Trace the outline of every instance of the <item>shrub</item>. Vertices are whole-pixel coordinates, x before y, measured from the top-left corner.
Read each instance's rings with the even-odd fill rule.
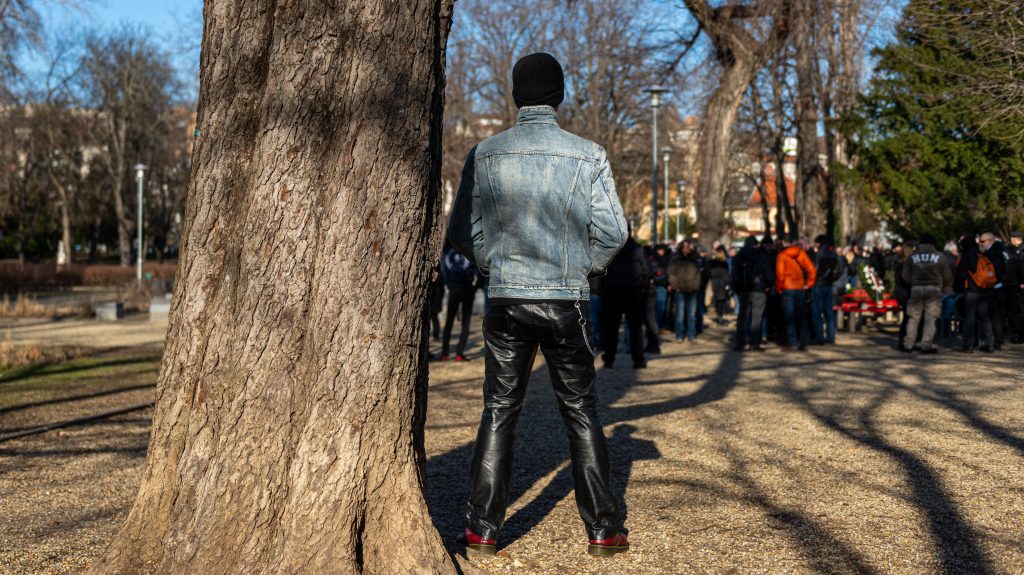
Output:
[[[36,290],[68,288],[82,283],[81,266],[69,266],[58,272],[54,263],[22,264],[3,261],[0,265],[0,285],[3,289],[15,291],[24,290]]]
[[[80,285],[112,287],[129,285],[136,281],[136,267],[123,267],[118,265],[100,264],[99,265],[79,266],[83,268]],[[151,275],[153,280],[164,281],[173,281],[176,269],[176,263],[155,264],[147,264],[143,263],[143,273]]]
[[[55,262],[32,263],[0,262],[0,289],[9,292],[58,289],[64,289],[77,286],[118,287],[129,285],[136,280],[136,268],[109,264],[78,264],[66,266],[58,272]],[[152,280],[168,283],[173,281],[177,264],[174,262],[161,264],[154,262],[143,264],[143,273],[151,276]]]

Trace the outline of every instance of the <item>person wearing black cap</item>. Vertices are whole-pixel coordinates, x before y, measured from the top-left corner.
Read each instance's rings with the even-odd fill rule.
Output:
[[[478,144],[468,155],[447,232],[455,248],[474,261],[490,281],[484,324],[485,349],[484,406],[471,464],[469,498],[465,508],[466,529],[458,539],[475,552],[494,554],[505,515],[516,423],[523,404],[537,348],[544,354],[569,439],[577,505],[589,539],[588,552],[593,555],[614,555],[630,548],[618,503],[612,491],[608,450],[596,406],[593,326],[589,319],[589,278],[603,274],[629,235],[604,148],[559,128],[557,110],[565,94],[562,68],[552,55],[540,53],[521,58],[514,67],[512,96],[520,110],[516,125]]]

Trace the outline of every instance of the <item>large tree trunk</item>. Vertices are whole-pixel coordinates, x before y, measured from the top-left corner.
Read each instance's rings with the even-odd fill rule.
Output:
[[[701,242],[708,245],[715,240],[726,240],[729,233],[729,221],[725,214],[725,202],[728,183],[729,156],[733,128],[739,107],[746,91],[757,72],[757,67],[751,61],[737,61],[723,72],[719,84],[707,103],[701,143],[701,163],[697,187],[697,221]]]
[[[727,240],[731,224],[725,213],[725,201],[728,190],[729,153],[733,129],[739,106],[748,87],[767,58],[774,54],[787,36],[788,0],[772,0],[753,6],[742,2],[722,4],[713,8],[707,0],[684,0],[684,4],[701,26],[715,48],[715,56],[722,69],[718,86],[707,103],[700,147],[701,163],[697,188],[697,222],[702,242],[709,244],[715,240]],[[751,34],[751,27],[743,22],[752,19],[757,20],[771,16],[771,23],[764,27],[761,40]]]
[[[821,170],[817,140],[819,114],[815,88],[818,77],[815,71],[817,64],[814,42],[816,4],[808,0],[799,0],[793,12],[793,30],[796,58],[797,84],[797,135],[798,139],[796,204],[801,214],[799,224],[805,233],[820,234],[824,227],[824,198],[822,192]]]
[[[426,374],[425,301],[439,245],[440,151],[444,56],[453,0],[379,0],[332,3],[206,1],[197,139],[186,210],[186,226],[146,468],[138,497],[117,540],[92,570],[96,573],[224,574],[229,573],[454,573],[455,569],[431,521],[422,492]]]

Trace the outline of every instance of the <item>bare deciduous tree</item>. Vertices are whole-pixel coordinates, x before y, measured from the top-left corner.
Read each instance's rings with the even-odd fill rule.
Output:
[[[36,108],[25,106],[0,108],[0,184],[0,216],[4,217],[5,234],[13,237],[13,247],[21,263],[25,262],[28,244],[36,233],[38,227],[47,225],[45,217],[52,203],[46,180],[47,169],[52,157],[43,133],[45,118]]]
[[[738,3],[726,3],[718,7],[712,7],[708,0],[683,0],[686,6],[697,20],[714,47],[715,60],[721,69],[717,86],[709,98],[705,109],[704,128],[701,138],[701,166],[697,187],[698,209],[698,224],[702,238],[706,240],[724,238],[729,233],[729,224],[725,217],[724,201],[727,187],[728,160],[733,129],[738,109],[749,86],[764,63],[784,42],[788,34],[789,2],[782,0],[763,0],[754,4]]]
[[[798,233],[798,209],[790,203],[785,172],[787,151],[785,147],[786,135],[790,134],[795,124],[794,111],[794,96],[792,88],[792,67],[790,63],[791,50],[784,46],[769,60],[750,87],[746,103],[740,110],[749,133],[753,138],[753,148],[757,150],[760,169],[757,179],[761,183],[762,209],[765,229],[770,232],[774,223],[776,238]],[[775,222],[771,221],[768,200],[766,193],[769,179],[773,179],[776,191]],[[775,167],[771,173],[767,170],[769,163]]]
[[[933,10],[918,10],[916,14],[919,25],[918,34],[936,44],[948,46],[964,55],[972,64],[967,70],[940,70],[945,74],[957,74],[964,80],[955,97],[974,99],[988,118],[988,124],[997,124],[1009,118],[1019,119],[1024,117],[1024,63],[1024,8],[1019,0],[963,0],[955,5]],[[926,67],[933,64],[925,62],[915,62]],[[1015,137],[1024,137],[1023,131]]]
[[[448,132],[445,140],[452,142],[458,157],[446,159],[446,180],[457,179],[467,150],[483,135],[509,127],[518,114],[511,96],[511,71],[516,59],[533,51],[546,51],[555,55],[563,66],[566,78],[566,99],[558,111],[563,127],[604,146],[615,169],[619,193],[626,212],[636,215],[650,203],[650,112],[642,88],[654,83],[660,57],[659,26],[664,26],[654,5],[646,0],[596,0],[585,2],[565,2],[561,0],[466,0],[457,17],[457,27],[453,35],[453,58],[450,64],[451,82],[446,118],[458,133]],[[485,129],[472,123],[483,118],[492,123]],[[669,124],[679,123],[672,113],[667,114]]]
[[[38,43],[42,29],[42,21],[37,11],[29,0],[0,0],[0,104],[9,104],[16,101],[14,86],[20,75],[17,58],[24,48]]]
[[[800,216],[795,233],[802,229],[807,234],[819,234],[824,230],[826,221],[825,174],[819,158],[818,135],[820,101],[819,76],[817,42],[820,12],[817,0],[794,0],[791,22],[791,34],[794,47],[797,97],[796,104],[798,150],[797,163],[796,203],[800,208]]]
[[[826,177],[827,194],[826,201],[826,228],[830,234],[837,234],[842,242],[850,241],[856,232],[855,225],[859,194],[841,179],[839,172],[852,167],[854,159],[849,154],[851,135],[844,130],[841,120],[852,112],[857,103],[857,96],[860,92],[866,37],[882,9],[877,3],[867,3],[848,0],[821,0],[824,6],[818,13],[823,20],[822,31],[818,36],[818,51],[824,53],[825,68],[819,71],[818,89],[825,125],[825,137],[828,171]]]
[[[94,36],[87,40],[82,64],[84,85],[93,108],[99,112],[104,126],[103,136],[106,152],[102,157],[107,171],[117,224],[120,261],[123,266],[131,264],[131,244],[135,225],[131,172],[132,165],[143,161],[144,150],[169,129],[169,116],[175,83],[174,76],[166,55],[153,46],[141,30],[123,28],[107,36]]]
[[[74,40],[54,34],[48,43],[48,65],[37,103],[32,106],[39,119],[35,129],[49,158],[44,167],[47,184],[56,194],[56,202],[61,231],[60,236],[68,263],[72,263],[74,243],[73,225],[75,221],[74,214],[80,206],[78,200],[88,175],[93,157],[92,138],[97,128],[96,115],[92,111],[81,109],[74,94],[74,84],[79,70],[76,60]]]

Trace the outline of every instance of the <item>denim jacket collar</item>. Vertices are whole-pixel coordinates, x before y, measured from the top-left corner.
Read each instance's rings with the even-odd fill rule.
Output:
[[[545,105],[540,105],[536,106],[525,106],[520,108],[517,119],[517,125],[528,124],[547,124],[558,125],[558,120],[557,113],[553,107]]]

